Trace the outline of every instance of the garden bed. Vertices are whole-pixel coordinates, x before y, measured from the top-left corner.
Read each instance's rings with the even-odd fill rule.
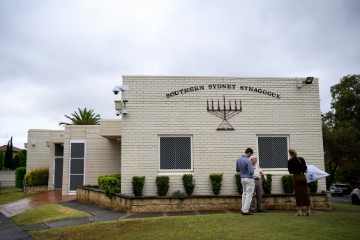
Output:
[[[106,196],[104,191],[90,187],[82,187],[78,186],[76,193],[76,197],[77,201],[111,208],[118,211],[137,212],[175,212],[198,211],[207,211],[240,210],[242,202],[241,195],[214,195],[188,196],[179,198],[170,196],[161,197],[155,196],[149,196],[137,197],[121,194],[115,194],[111,199]],[[295,210],[296,203],[294,194],[271,194],[263,196],[263,208],[269,210]],[[313,209],[324,210],[331,210],[331,196],[329,192],[310,194],[311,206]]]

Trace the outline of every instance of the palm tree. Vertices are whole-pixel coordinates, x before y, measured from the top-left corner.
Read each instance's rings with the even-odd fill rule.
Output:
[[[71,120],[71,123],[61,122],[60,121],[59,125],[99,125],[101,119],[99,114],[95,114],[94,112],[95,111],[91,109],[87,110],[87,108],[82,109],[78,108],[79,113],[75,112],[70,114],[72,115],[71,116],[65,115],[65,117]]]

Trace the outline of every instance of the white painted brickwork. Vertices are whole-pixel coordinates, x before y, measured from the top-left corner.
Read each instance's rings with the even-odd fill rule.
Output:
[[[123,84],[129,85],[129,91],[122,92],[122,98],[127,100],[128,115],[122,118],[122,194],[132,194],[132,186],[131,182],[133,176],[146,176],[143,195],[156,195],[155,177],[159,175],[170,175],[170,187],[168,195],[179,189],[184,192],[181,179],[183,173],[194,173],[196,184],[194,195],[212,194],[209,177],[211,173],[224,173],[222,188],[220,194],[236,194],[235,177],[235,163],[237,159],[244,151],[246,147],[252,147],[257,155],[257,135],[285,135],[289,137],[289,146],[295,148],[300,156],[304,157],[308,164],[316,165],[319,169],[324,169],[324,165],[318,79],[314,79],[313,83],[299,89],[295,86],[306,78],[251,78],[209,77],[123,76]],[[191,135],[193,142],[193,171],[177,173],[171,171],[165,172],[159,172],[159,135]],[[230,124],[234,127],[236,131],[216,131],[222,120],[207,111],[207,100],[219,100],[222,105],[223,96],[232,101],[242,99],[242,112],[229,119]],[[288,173],[287,169],[265,169],[266,173],[273,173],[273,180],[272,193],[283,193],[280,177]],[[196,86],[204,86],[204,90],[194,91],[167,98],[167,93]],[[251,87],[264,90],[280,95],[280,99],[265,94],[247,90],[241,90],[240,86]],[[210,84],[229,84],[230,89],[210,89]],[[325,180],[321,180],[317,191],[325,190]]]

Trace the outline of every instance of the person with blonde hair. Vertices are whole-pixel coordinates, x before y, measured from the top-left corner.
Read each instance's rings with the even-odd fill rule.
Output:
[[[303,157],[298,157],[296,152],[295,149],[290,148],[289,151],[290,158],[288,162],[288,169],[289,173],[293,175],[293,183],[295,194],[296,202],[296,206],[297,212],[295,216],[299,216],[303,215],[301,209],[302,206],[306,206],[307,211],[304,215],[309,216],[311,212],[310,207],[310,199],[308,191],[308,186],[306,178],[305,173],[307,169],[306,163]]]

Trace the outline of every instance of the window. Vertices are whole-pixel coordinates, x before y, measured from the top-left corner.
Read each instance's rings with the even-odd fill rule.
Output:
[[[76,191],[76,187],[77,185],[81,185],[82,186],[84,182],[84,174],[85,154],[85,143],[83,142],[71,142],[70,149],[70,158],[69,171],[70,169],[69,176],[70,178],[69,191]]]
[[[187,136],[174,136],[172,137],[160,137],[160,170],[192,170],[192,141],[191,137]]]
[[[287,168],[288,156],[288,136],[258,136],[258,141],[259,159],[261,168]]]

